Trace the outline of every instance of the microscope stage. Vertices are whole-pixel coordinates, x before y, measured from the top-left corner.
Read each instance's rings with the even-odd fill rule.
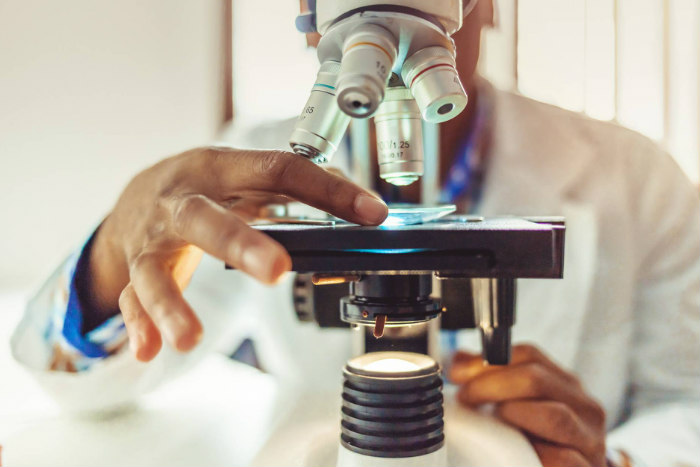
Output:
[[[416,273],[437,271],[446,275],[454,274],[464,277],[500,277],[561,278],[563,273],[564,222],[562,218],[483,218],[471,216],[450,216],[437,221],[414,225],[369,227],[346,223],[331,225],[293,224],[276,224],[255,226],[282,244],[291,254],[294,272],[393,272]]]

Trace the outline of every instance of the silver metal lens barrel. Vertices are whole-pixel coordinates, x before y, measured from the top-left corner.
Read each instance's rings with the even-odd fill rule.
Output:
[[[345,113],[354,118],[365,118],[370,116],[374,113],[384,97],[385,88],[397,55],[397,42],[393,35],[385,28],[372,24],[366,24],[359,27],[348,35],[344,43],[340,73],[338,77],[337,94],[338,107]]]
[[[316,80],[304,109],[298,119],[290,139],[290,145],[293,151],[318,163],[327,162],[338,147],[346,131],[351,118],[339,109],[336,102],[336,82],[340,68],[340,62],[326,61],[321,65]]]
[[[404,62],[401,73],[403,81],[411,90],[425,120],[432,123],[439,123],[450,120],[459,114],[467,106],[467,97],[456,70],[454,53],[446,48],[439,45],[422,49],[415,53]]]
[[[402,186],[411,184],[423,175],[423,149],[422,124],[421,113],[416,102],[408,89],[404,87],[393,87],[388,89],[384,100],[378,109],[374,117],[376,131],[379,169],[380,177],[392,184]]]

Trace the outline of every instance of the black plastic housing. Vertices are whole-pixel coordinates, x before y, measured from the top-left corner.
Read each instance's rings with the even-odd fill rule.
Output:
[[[365,455],[375,457],[404,458],[425,455],[440,449],[444,443],[444,433],[442,383],[439,366],[435,363],[432,367],[422,369],[414,374],[385,374],[359,372],[349,364],[345,366],[342,400],[341,442],[347,449]]]

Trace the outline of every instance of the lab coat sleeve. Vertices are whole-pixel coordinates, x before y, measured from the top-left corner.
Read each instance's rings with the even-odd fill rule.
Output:
[[[93,235],[84,247],[66,259],[28,304],[24,317],[12,340],[13,351],[18,360],[33,367],[54,371],[78,372],[87,370],[102,359],[119,351],[126,342],[126,333],[121,314],[108,319],[95,329],[87,333],[82,332],[83,309],[78,292],[79,275],[85,278],[89,256],[83,253],[91,248]]]
[[[232,291],[245,285],[244,281],[237,281],[231,276],[219,277],[224,271],[222,263],[205,255],[184,295],[197,312],[204,329],[203,339],[195,349],[187,353],[178,353],[165,343],[157,358],[148,363],[138,362],[128,350],[128,341],[120,314],[81,339],[102,348],[103,352],[86,352],[65,336],[66,311],[70,309],[73,275],[81,257],[80,249],[62,264],[30,300],[20,323],[13,335],[11,345],[14,358],[33,374],[40,385],[66,410],[72,412],[91,412],[115,409],[131,404],[142,395],[176,376],[198,362],[208,353],[222,349],[227,352],[245,337],[235,331],[236,309],[240,309],[239,303],[231,300]],[[240,127],[221,140],[218,146],[234,144],[239,147],[257,147],[256,141],[249,136],[251,129]],[[221,343],[227,341],[225,348]]]
[[[638,152],[632,167],[632,206],[638,224],[636,240],[641,260],[638,267],[635,312],[635,332],[630,370],[629,405],[629,419],[609,434],[607,446],[627,451],[639,464],[651,466],[700,466],[700,194],[671,158],[655,149],[646,148]]]
[[[82,349],[66,338],[63,329],[66,325],[66,308],[70,302],[72,277],[79,255],[75,254],[65,261],[29,301],[22,319],[11,338],[11,347],[14,358],[33,374],[36,380],[66,411],[84,413],[117,409],[131,404],[142,395],[185,370],[216,348],[219,339],[230,324],[230,313],[199,313],[205,329],[204,339],[196,349],[186,354],[181,354],[164,345],[159,355],[149,363],[138,362],[128,350],[127,339],[121,315],[116,316],[84,338],[106,350],[102,356],[86,355]],[[222,299],[221,295],[226,292],[224,287],[206,286],[196,272],[185,297],[206,309]],[[222,271],[224,265],[218,264]]]

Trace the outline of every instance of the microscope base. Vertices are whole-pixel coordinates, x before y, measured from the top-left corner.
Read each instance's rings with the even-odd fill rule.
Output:
[[[372,457],[359,454],[351,451],[340,445],[338,450],[336,467],[407,467],[422,466],[447,467],[447,453],[445,445],[438,450],[426,455],[404,458],[394,458]]]
[[[445,417],[445,446],[438,451],[445,451],[447,462],[439,464],[429,461],[423,464],[408,462],[411,458],[395,459],[397,464],[376,463],[340,464],[344,460],[340,451],[340,398],[338,393],[313,394],[303,390],[295,400],[294,407],[285,415],[251,464],[257,466],[276,466],[280,465],[317,467],[358,465],[364,467],[370,465],[384,466],[397,465],[455,466],[504,467],[516,465],[524,467],[541,467],[538,457],[527,439],[518,431],[506,425],[493,417],[463,408],[455,400],[455,387],[447,386],[443,389]],[[371,461],[383,462],[387,460],[378,458]],[[419,456],[423,459],[429,456]]]

